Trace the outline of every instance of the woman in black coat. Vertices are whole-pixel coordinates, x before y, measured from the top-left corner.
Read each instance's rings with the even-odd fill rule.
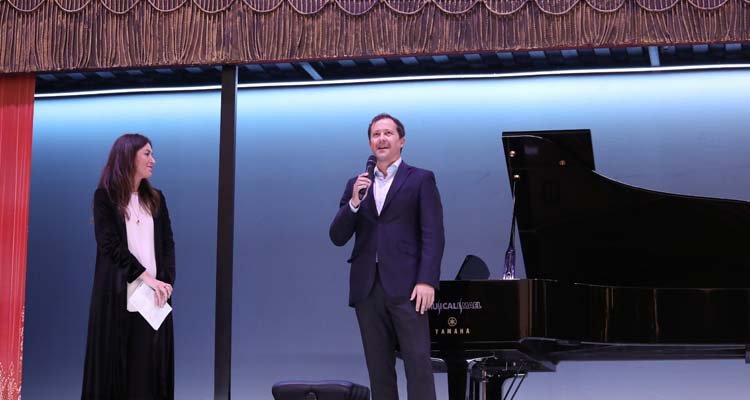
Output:
[[[140,284],[145,284],[154,289],[155,304],[160,307],[170,301],[175,275],[175,254],[171,225],[165,199],[161,192],[151,187],[149,182],[155,162],[149,139],[139,134],[126,134],[117,139],[113,145],[94,196],[93,207],[97,253],[89,320],[83,383],[82,399],[139,399],[174,399],[173,322],[171,312],[157,330],[153,329],[139,313],[128,311],[128,293]]]

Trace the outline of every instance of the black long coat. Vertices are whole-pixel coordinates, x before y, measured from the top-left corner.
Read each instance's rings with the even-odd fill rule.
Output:
[[[94,222],[97,247],[95,272],[90,309],[83,381],[82,400],[123,399],[126,394],[127,348],[127,333],[129,329],[129,313],[126,308],[127,300],[127,284],[137,278],[145,269],[128,250],[125,221],[103,188],[98,188],[94,196]],[[159,191],[161,198],[160,210],[154,218],[154,238],[157,279],[173,285],[175,280],[175,256],[173,236],[165,198]],[[157,345],[156,363],[159,398],[172,399],[174,390],[173,322],[171,312],[156,334]]]

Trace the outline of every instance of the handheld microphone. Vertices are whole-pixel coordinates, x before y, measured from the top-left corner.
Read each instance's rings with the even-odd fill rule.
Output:
[[[368,159],[366,165],[366,171],[371,182],[374,180],[374,169],[376,165],[377,160],[375,156],[371,155]],[[366,187],[359,190],[358,195],[360,201],[363,199],[367,191]]]

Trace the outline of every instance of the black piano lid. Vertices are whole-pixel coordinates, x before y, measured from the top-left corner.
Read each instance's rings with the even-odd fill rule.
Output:
[[[517,174],[516,213],[527,278],[554,279],[562,282],[617,286],[683,288],[750,288],[750,202],[665,193],[634,187],[610,179],[596,173],[590,130],[559,130],[552,131],[503,132],[503,143],[510,182]]]

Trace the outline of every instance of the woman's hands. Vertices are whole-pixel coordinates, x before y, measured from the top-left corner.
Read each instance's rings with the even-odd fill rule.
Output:
[[[155,293],[155,303],[159,308],[163,307],[171,296],[173,291],[173,287],[169,284],[156,279],[149,274],[144,272],[141,277],[144,283],[153,289]]]

